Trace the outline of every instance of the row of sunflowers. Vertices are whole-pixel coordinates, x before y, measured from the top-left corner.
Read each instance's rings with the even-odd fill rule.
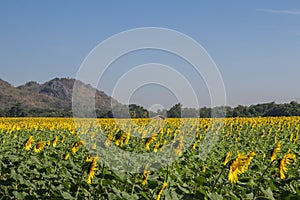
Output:
[[[0,118],[0,196],[21,199],[61,198],[68,199],[198,199],[295,199],[300,198],[300,172],[298,159],[300,155],[299,129],[300,117],[287,117],[273,118],[266,118],[174,119],[159,120],[147,119],[93,119],[49,118]]]

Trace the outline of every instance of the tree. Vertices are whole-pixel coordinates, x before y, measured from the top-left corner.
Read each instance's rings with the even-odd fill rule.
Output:
[[[96,109],[96,114],[97,118],[113,118],[112,111],[110,110],[104,110]]]
[[[6,116],[9,117],[23,117],[27,116],[27,114],[23,108],[22,107],[20,103],[16,103],[16,104],[11,107],[11,108],[6,111]]]
[[[134,104],[130,104],[129,106],[129,110],[131,118],[145,118],[149,117],[149,112],[141,106]]]
[[[0,117],[5,117],[5,113],[1,108],[0,111]]]
[[[268,111],[264,116],[275,116],[273,117],[278,116],[290,116],[290,115],[287,111],[286,107],[283,105],[284,106],[280,105],[276,105]]]
[[[203,107],[204,108],[200,108],[199,113],[200,113],[200,117],[203,118],[210,118],[211,116],[211,108]]]
[[[195,118],[199,117],[199,110],[198,110],[194,108],[183,108],[182,113],[182,115],[181,116],[185,118]]]
[[[175,104],[168,112],[167,110],[167,117],[174,118],[181,118],[181,111],[182,105],[179,103]]]

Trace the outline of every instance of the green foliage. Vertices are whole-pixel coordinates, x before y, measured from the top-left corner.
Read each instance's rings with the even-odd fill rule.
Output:
[[[129,107],[130,117],[133,118],[148,118],[149,116],[149,112],[141,106],[134,104],[130,104]]]
[[[27,116],[27,114],[24,109],[21,105],[22,104],[18,103],[14,105],[6,111],[6,116],[9,117],[23,117]]]
[[[8,132],[3,131],[5,124],[0,124],[0,145],[0,194],[1,198],[26,199],[156,199],[163,183],[167,179],[168,185],[162,193],[162,199],[288,199],[300,199],[300,176],[299,160],[288,168],[287,180],[280,180],[277,170],[280,160],[285,153],[289,151],[296,154],[299,159],[299,140],[295,140],[299,119],[287,118],[276,119],[272,118],[263,120],[259,119],[240,119],[236,118],[228,120],[222,127],[220,123],[213,124],[197,122],[196,140],[200,141],[195,148],[189,147],[169,165],[162,165],[162,168],[156,168],[157,163],[153,163],[148,167],[152,170],[146,185],[142,187],[143,176],[139,173],[126,172],[118,170],[118,163],[116,163],[115,169],[105,165],[106,153],[99,157],[98,166],[92,184],[86,184],[86,178],[89,165],[85,160],[90,152],[82,146],[76,153],[72,153],[71,148],[85,132],[80,128],[74,133],[55,125],[53,130],[49,128],[41,129],[24,130],[13,129]],[[253,151],[257,152],[246,172],[240,176],[236,184],[228,182],[227,177],[229,166],[239,152],[247,154]],[[166,140],[168,144],[174,143],[176,129],[171,121],[166,121],[158,136],[159,140]],[[36,154],[33,150],[26,151],[23,146],[30,135],[34,136],[35,144],[40,141],[50,142],[41,153]],[[214,137],[219,137],[218,143],[213,147],[205,159],[199,153],[204,150],[206,139],[199,139],[212,131]],[[137,138],[131,138],[128,144],[123,145],[123,150],[134,152],[146,152],[143,142]],[[270,163],[271,152],[274,146],[274,136],[282,143],[281,149],[274,162]],[[87,126],[93,133],[108,135],[111,131],[108,122],[103,130],[91,126]],[[190,128],[196,125],[191,123],[191,119],[187,119],[180,127],[185,131],[186,137],[192,137],[189,132]],[[224,167],[223,162],[228,150],[233,153],[228,164]],[[59,141],[57,147],[52,147],[53,136],[58,136]],[[113,156],[115,150],[122,147],[113,146],[110,150]],[[69,160],[64,159],[66,152],[70,154]],[[104,145],[104,141],[100,140],[98,145]],[[118,162],[118,155],[114,159]],[[63,143],[62,137],[66,136]],[[293,133],[293,137],[289,136]]]
[[[5,117],[5,113],[1,108],[0,111],[0,117]]]
[[[172,118],[179,118],[181,117],[181,113],[182,105],[179,103],[175,104],[168,112],[167,110],[167,117]]]

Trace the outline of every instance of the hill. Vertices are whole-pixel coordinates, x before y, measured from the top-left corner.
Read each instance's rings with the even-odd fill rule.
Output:
[[[22,109],[28,113],[29,113],[29,116],[41,116],[41,112],[48,116],[51,115],[49,112],[54,116],[61,115],[57,112],[71,113],[72,105],[72,96],[73,86],[76,79],[64,78],[56,78],[42,84],[32,81],[20,86],[16,87],[5,81],[0,79],[0,107],[1,111],[10,109],[17,105],[18,109]],[[95,97],[95,105],[96,109],[103,110],[110,110],[112,98],[104,93],[103,91],[96,90]],[[95,92],[95,88],[88,84],[78,81],[81,89],[85,92]]]

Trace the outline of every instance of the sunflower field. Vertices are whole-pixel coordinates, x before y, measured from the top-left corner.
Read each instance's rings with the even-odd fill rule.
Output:
[[[300,117],[261,118],[177,119],[156,120],[148,119],[94,119],[50,118],[0,118],[0,199],[153,199],[273,199],[300,199],[300,141],[299,137]]]

